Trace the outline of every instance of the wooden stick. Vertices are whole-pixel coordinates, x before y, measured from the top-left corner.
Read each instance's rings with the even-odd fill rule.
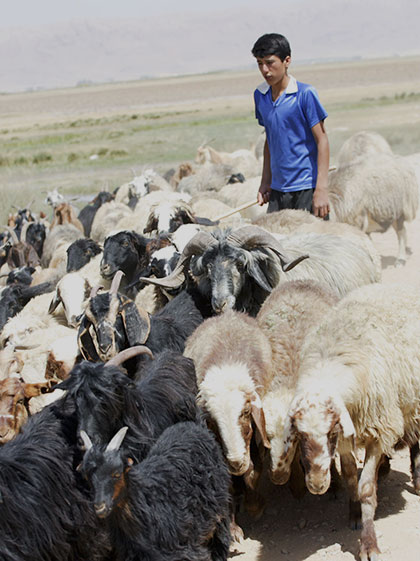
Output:
[[[216,222],[223,219],[228,217],[237,212],[239,212],[257,204],[258,204],[258,200],[255,200],[248,202],[234,209],[233,209],[227,213],[220,216],[212,220]]]

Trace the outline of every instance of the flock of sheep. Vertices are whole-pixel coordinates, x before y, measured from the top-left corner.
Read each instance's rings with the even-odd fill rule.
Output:
[[[340,477],[348,484],[350,527],[361,528],[360,560],[379,561],[374,524],[378,470],[386,468],[395,447],[409,446],[414,490],[420,495],[420,303],[414,288],[381,284],[381,260],[368,234],[394,227],[398,238],[397,267],[405,264],[407,245],[405,223],[416,218],[419,188],[413,169],[376,133],[360,132],[344,143],[328,179],[332,211],[328,222],[301,211],[282,211],[266,215],[265,208],[248,204],[255,201],[261,170],[261,137],[253,149],[221,154],[209,146],[199,147],[195,164],[186,163],[162,176],[149,169],[112,192],[102,192],[78,212],[56,189],[45,202],[53,208],[51,220],[23,208],[10,216],[0,246],[0,557],[6,561],[180,560],[227,560],[230,544],[244,536],[234,517],[241,503],[256,518],[264,512],[264,500],[257,487],[265,468],[274,485],[288,484],[294,496],[326,493],[333,479]],[[365,450],[364,467],[358,475],[355,451]]]

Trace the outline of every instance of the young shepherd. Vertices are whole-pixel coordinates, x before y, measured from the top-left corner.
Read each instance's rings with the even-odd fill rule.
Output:
[[[290,465],[298,444],[305,469],[307,486],[312,494],[324,494],[330,485],[330,464],[336,449],[340,453],[342,475],[346,479],[350,494],[350,523],[354,529],[362,522],[360,557],[362,561],[378,561],[379,551],[373,522],[376,508],[377,473],[384,456],[390,456],[396,446],[407,445],[411,447],[412,473],[416,492],[420,493],[419,441],[420,427],[420,292],[412,287],[376,284],[357,289],[344,298],[329,314],[325,321],[307,337],[302,350],[302,358],[295,395],[289,410],[285,428],[284,452],[277,466],[280,475],[286,482],[290,471]],[[358,483],[356,461],[354,455],[355,446],[364,448],[366,452],[364,466]]]

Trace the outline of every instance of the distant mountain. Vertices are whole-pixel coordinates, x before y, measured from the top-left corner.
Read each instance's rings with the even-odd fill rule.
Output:
[[[210,11],[203,15],[183,13],[168,14],[164,17],[149,17],[142,19],[96,20],[74,21],[43,26],[1,29],[0,38],[0,92],[31,89],[65,87],[85,83],[129,80],[166,75],[204,73],[220,70],[247,68],[254,64],[250,50],[255,40],[265,32],[281,32],[287,36],[291,44],[294,61],[324,60],[403,55],[420,53],[419,28],[420,4],[418,0],[401,0],[397,3],[390,0],[325,0],[321,3],[310,0],[278,0],[278,9],[226,9],[223,13]],[[390,67],[390,80],[396,79],[396,69]]]

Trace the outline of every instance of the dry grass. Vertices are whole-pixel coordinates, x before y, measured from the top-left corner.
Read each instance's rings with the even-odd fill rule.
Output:
[[[0,186],[2,197],[1,224],[12,205],[20,207],[35,199],[34,210],[45,209],[43,192],[58,186],[66,194],[92,194],[103,188],[113,189],[146,166],[152,166],[161,173],[180,162],[193,160],[198,144],[210,140],[217,149],[228,150],[251,147],[261,131],[254,118],[252,91],[261,80],[257,70],[248,72],[226,73],[152,80],[0,96]],[[398,68],[403,79],[392,83],[390,69],[397,62],[388,60],[364,61],[295,67],[292,72],[298,79],[315,85],[329,114],[327,123],[333,161],[342,142],[352,134],[363,129],[376,130],[387,138],[396,153],[405,154],[420,152],[420,57],[398,59]]]

